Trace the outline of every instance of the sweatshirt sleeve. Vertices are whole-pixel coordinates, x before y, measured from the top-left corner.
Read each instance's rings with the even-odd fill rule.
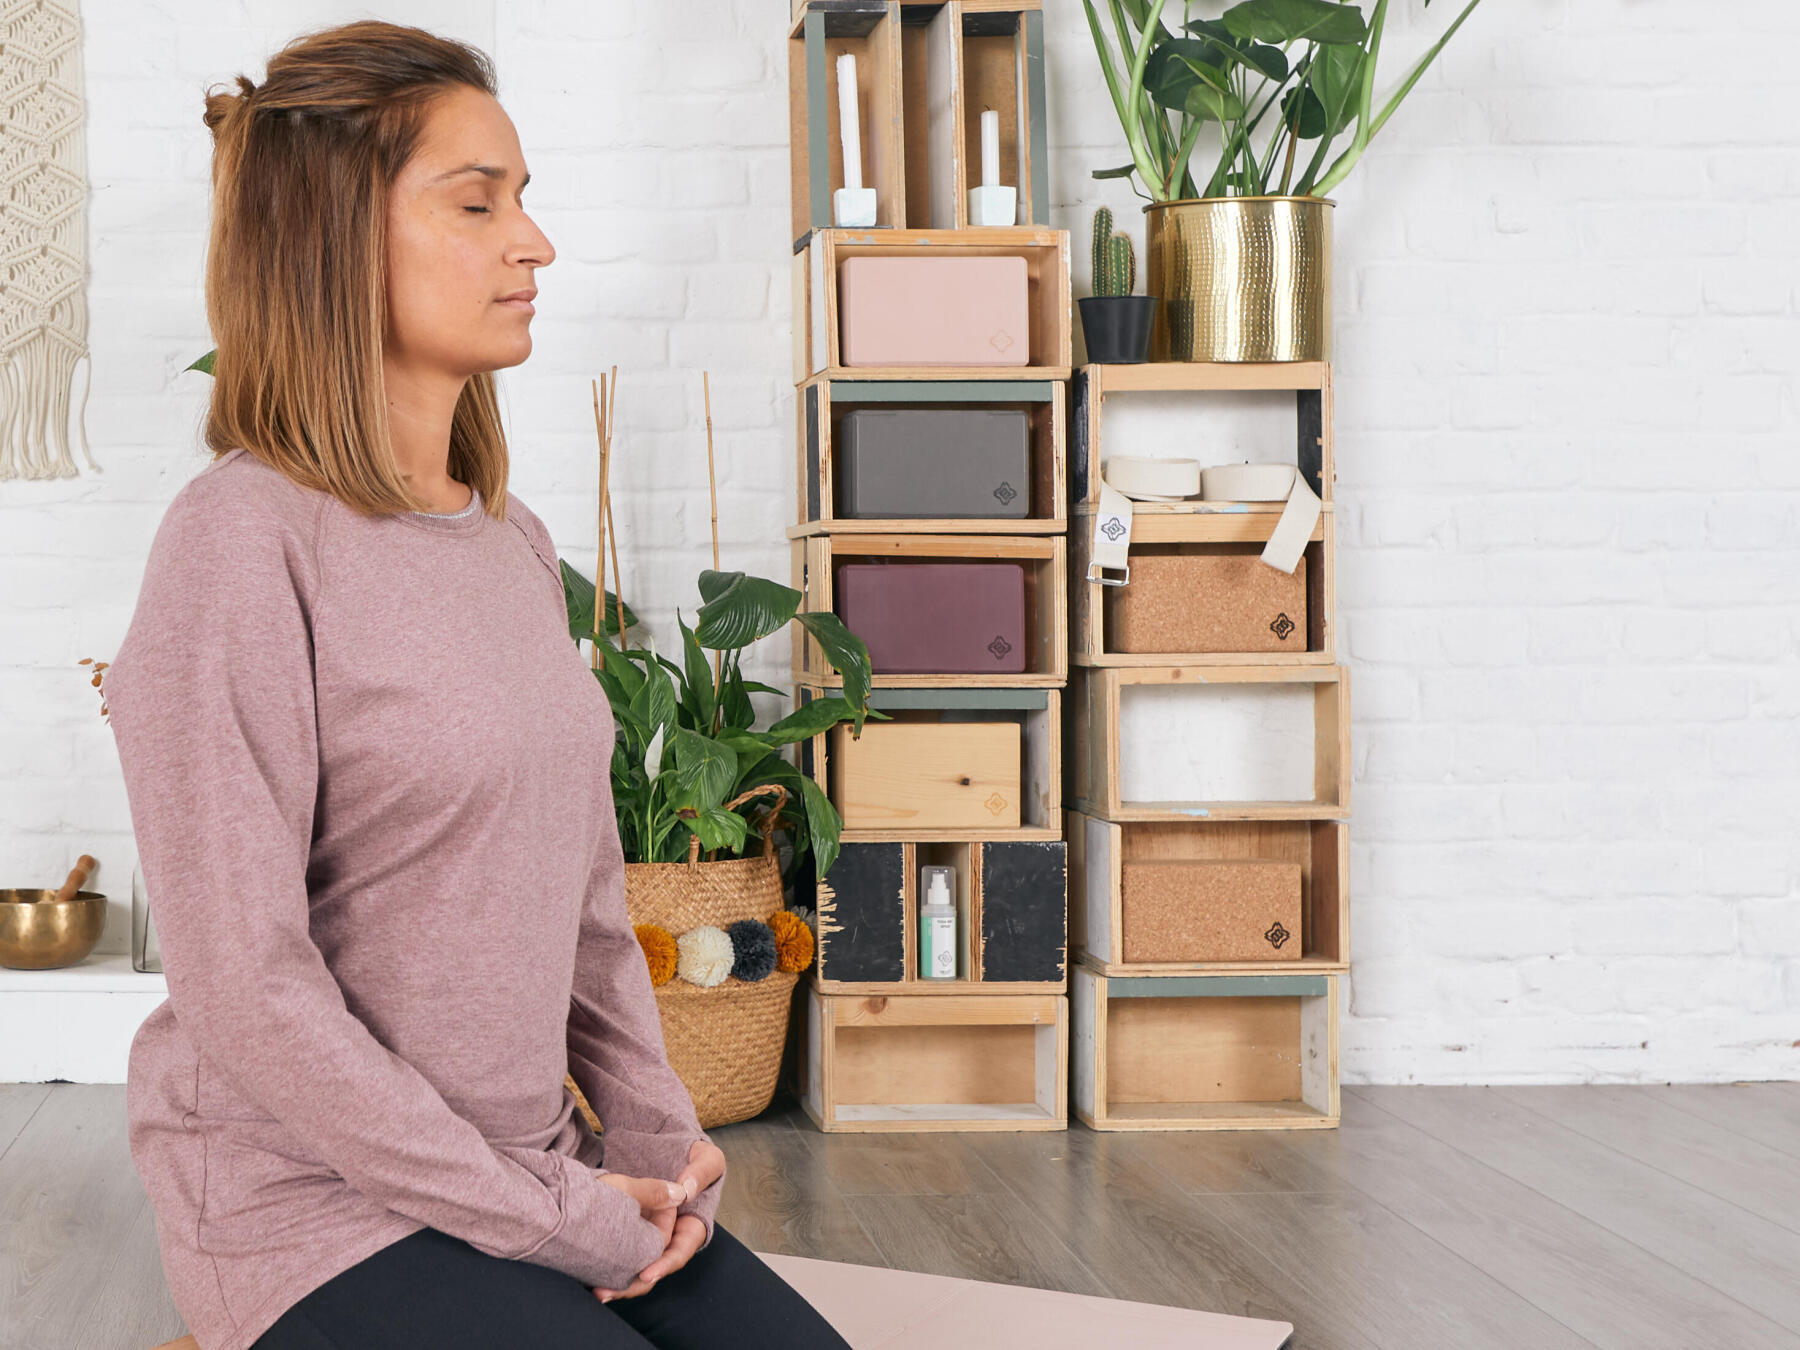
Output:
[[[693,1142],[711,1138],[700,1129],[689,1092],[669,1065],[649,971],[625,905],[622,851],[608,791],[607,819],[588,881],[581,919],[567,1036],[569,1071],[602,1122],[605,1166],[615,1172],[674,1180],[686,1165]],[[724,1175],[677,1208],[700,1218],[706,1228],[701,1250],[711,1243]]]
[[[323,506],[298,497],[292,510],[204,472],[177,494],[155,536],[132,622],[106,678],[106,692],[144,877],[154,907],[172,1010],[183,1033],[210,1066],[348,1183],[394,1212],[468,1241],[483,1252],[557,1269],[592,1285],[621,1288],[661,1253],[661,1236],[632,1199],[574,1158],[554,1151],[492,1146],[409,1062],[388,1050],[352,1012],[309,930],[308,868],[319,774],[312,637],[320,589],[315,535]]]

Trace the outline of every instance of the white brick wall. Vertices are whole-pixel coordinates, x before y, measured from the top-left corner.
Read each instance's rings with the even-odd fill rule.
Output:
[[[1343,1049],[1346,1081],[1800,1078],[1800,910],[1795,894],[1800,785],[1800,464],[1794,372],[1800,353],[1800,141],[1782,49],[1800,18],[1777,0],[1735,6],[1729,33],[1675,0],[1534,0],[1479,9],[1340,191],[1335,219],[1342,654],[1355,671],[1354,979]],[[535,177],[528,196],[561,255],[543,275],[533,361],[504,377],[519,494],[547,518],[565,554],[592,571],[594,454],[587,378],[621,365],[619,512],[628,596],[667,632],[709,555],[699,371],[711,370],[725,564],[785,577],[793,478],[788,345],[785,0],[699,6],[469,0],[379,4],[88,0],[93,382],[86,423],[102,473],[67,482],[0,484],[0,849],[7,883],[56,880],[82,850],[102,858],[104,888],[129,893],[129,818],[110,740],[74,662],[116,648],[163,505],[204,460],[194,448],[206,379],[180,370],[207,346],[200,289],[209,141],[199,118],[202,84],[250,72],[295,31],[372,12],[467,37],[493,53]],[[1142,237],[1131,195],[1085,175],[1123,159],[1076,0],[1047,0],[1053,204],[1084,244],[1090,207],[1108,200]],[[1393,6],[1388,79],[1455,12]],[[768,643],[758,673],[781,683],[783,649]]]

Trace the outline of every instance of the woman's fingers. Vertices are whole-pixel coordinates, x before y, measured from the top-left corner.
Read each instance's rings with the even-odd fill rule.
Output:
[[[685,1265],[698,1249],[705,1236],[705,1225],[697,1216],[681,1214],[676,1223],[673,1236],[664,1254],[642,1271],[639,1279],[652,1285],[660,1279]]]
[[[689,1197],[683,1185],[656,1178],[641,1178],[615,1172],[605,1172],[600,1175],[602,1181],[624,1191],[638,1201],[643,1218],[653,1219],[657,1211],[672,1208]]]
[[[684,1198],[691,1199],[701,1191],[724,1175],[726,1166],[725,1154],[716,1146],[705,1140],[696,1140],[690,1149],[689,1161],[677,1179],[677,1183],[684,1187]]]

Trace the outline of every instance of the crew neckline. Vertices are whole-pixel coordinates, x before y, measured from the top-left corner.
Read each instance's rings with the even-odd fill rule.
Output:
[[[432,513],[413,510],[403,514],[401,518],[405,523],[437,533],[466,534],[480,529],[486,517],[482,497],[478,489],[471,485],[471,501],[464,509],[454,513]]]

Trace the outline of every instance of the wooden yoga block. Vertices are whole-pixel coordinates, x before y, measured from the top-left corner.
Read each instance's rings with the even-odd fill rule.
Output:
[[[1194,860],[1125,861],[1122,865],[1121,895],[1122,957],[1127,962],[1183,962],[1297,960],[1302,956],[1300,863],[1269,860]]]
[[[881,563],[840,565],[836,574],[836,613],[869,648],[873,671],[878,674],[966,674],[1023,673],[1026,669],[1024,569],[1019,563]]]
[[[1238,553],[1130,553],[1130,582],[1111,594],[1105,633],[1107,650],[1122,653],[1180,653],[1306,651],[1308,640],[1305,557],[1290,576],[1260,561],[1259,551]]]
[[[899,367],[904,366],[1022,366],[1028,364],[1030,304],[1028,265],[1023,256],[975,257],[854,256],[845,259],[839,267],[840,359],[843,366]]]
[[[842,517],[849,518],[1025,518],[1030,507],[1029,426],[1026,412],[1015,409],[856,408],[844,415],[836,433]]]
[[[1021,822],[1021,726],[1016,722],[897,722],[866,722],[860,739],[853,739],[842,723],[830,731],[830,793],[847,829],[1019,829]]]

